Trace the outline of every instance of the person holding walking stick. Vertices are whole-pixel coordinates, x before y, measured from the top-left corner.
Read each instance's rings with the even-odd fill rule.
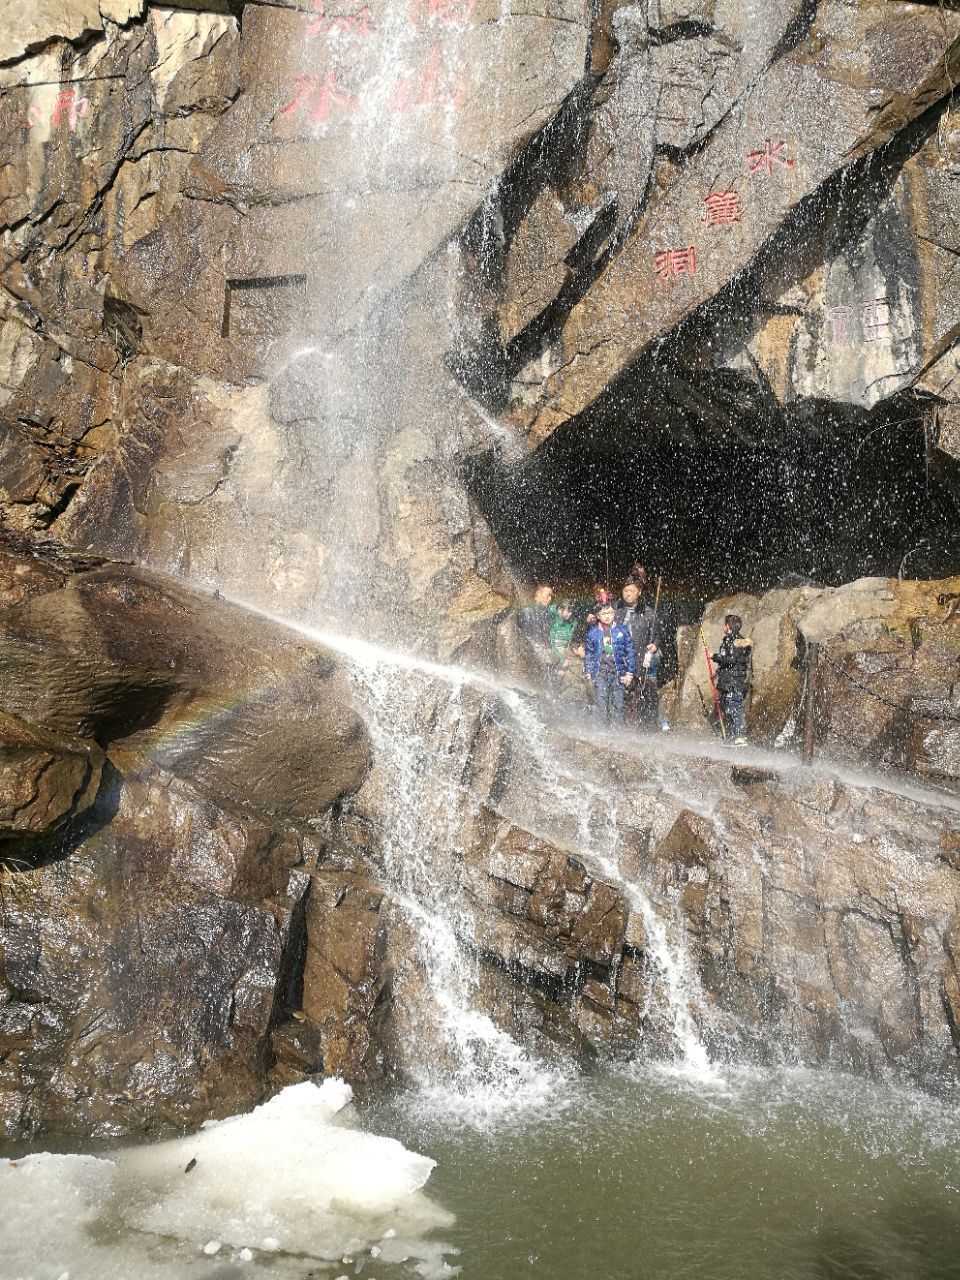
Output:
[[[714,690],[719,715],[722,701],[721,728],[724,738],[728,728],[733,737],[733,744],[738,747],[747,745],[743,703],[747,688],[752,651],[752,639],[741,636],[742,618],[732,613],[725,616],[722,641],[719,650],[711,656],[718,669]]]

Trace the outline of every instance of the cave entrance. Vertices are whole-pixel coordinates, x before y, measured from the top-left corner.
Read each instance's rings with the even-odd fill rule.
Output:
[[[473,464],[467,481],[509,564],[522,581],[544,580],[578,595],[607,576],[607,554],[612,588],[617,589],[635,560],[663,575],[667,596],[698,609],[704,600],[743,589],[754,593],[807,580],[830,586],[864,576],[941,577],[960,572],[960,504],[951,481],[932,465],[929,437],[931,403],[911,391],[867,411],[831,402],[803,402],[775,413],[756,401],[756,383],[734,383],[726,376],[696,390],[696,409],[679,408],[676,394],[660,412],[622,413],[608,406],[601,415],[565,424],[531,457],[510,466],[492,452]]]

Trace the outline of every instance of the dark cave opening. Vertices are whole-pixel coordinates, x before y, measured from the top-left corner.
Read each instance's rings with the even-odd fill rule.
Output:
[[[608,577],[615,591],[636,560],[664,578],[664,591],[676,601],[698,602],[743,589],[754,593],[806,580],[829,586],[866,576],[942,577],[960,571],[960,487],[937,466],[931,438],[932,404],[910,392],[868,411],[832,402],[802,402],[776,414],[743,404],[744,385],[726,373],[698,391],[695,413],[673,393],[657,414],[616,413],[565,424],[532,456],[510,465],[495,451],[475,460],[466,479],[508,563],[522,582],[546,581],[577,594]]]

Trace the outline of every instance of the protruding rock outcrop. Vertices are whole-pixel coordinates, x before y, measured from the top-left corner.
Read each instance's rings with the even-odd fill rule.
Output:
[[[311,875],[324,854],[323,813],[363,781],[368,764],[367,736],[350,705],[350,693],[329,655],[254,616],[127,566],[74,563],[66,555],[39,560],[0,552],[5,599],[0,611],[0,828],[2,947],[0,970],[0,1126],[11,1134],[46,1128],[102,1134],[165,1128],[247,1106],[261,1096],[274,1058],[270,1034],[299,1007],[304,945],[303,909]]]

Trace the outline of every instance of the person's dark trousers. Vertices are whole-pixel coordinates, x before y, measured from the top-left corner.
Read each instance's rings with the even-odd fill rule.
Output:
[[[745,736],[745,724],[743,708],[744,695],[743,691],[729,691],[724,694],[724,717],[726,734],[728,738],[739,738]]]
[[[623,724],[624,718],[624,688],[615,672],[600,670],[594,683],[594,694],[597,711],[602,721]]]
[[[624,722],[627,727],[635,729],[640,727],[642,711],[641,692],[639,681],[635,678],[628,688],[621,685],[623,692],[624,714]]]
[[[659,724],[659,697],[656,677],[649,676],[645,678],[641,676],[635,683],[637,687],[638,707],[638,723],[640,728],[657,728]]]

